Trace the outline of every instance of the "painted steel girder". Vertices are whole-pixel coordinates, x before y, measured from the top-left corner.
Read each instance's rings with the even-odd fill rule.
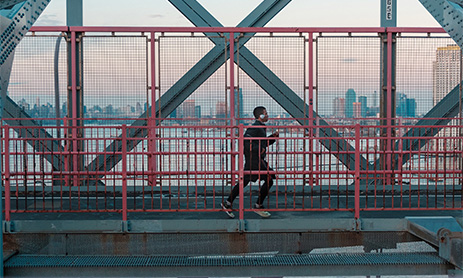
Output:
[[[292,116],[298,120],[303,125],[308,125],[307,121],[300,120],[307,117],[307,112],[303,111],[309,111],[309,106],[292,90],[257,58],[248,49],[240,48],[240,67],[276,101]],[[344,139],[342,139],[338,132],[329,126],[327,122],[321,118],[319,118],[319,132],[320,142],[328,149],[347,167],[352,170],[355,170],[355,149]],[[369,166],[367,160],[361,155],[360,167],[367,170]],[[314,110],[313,112],[314,118],[319,117]],[[317,124],[314,120],[313,125]]]
[[[48,153],[43,157],[52,164],[53,170],[59,171],[65,168],[62,160],[62,154],[64,150],[63,146],[56,140],[51,140],[55,138],[44,129],[40,125],[29,117],[12,99],[7,96],[4,102],[5,108],[4,113],[4,121],[16,131],[21,138],[27,139],[27,143],[33,147],[38,153],[43,152]]]
[[[21,40],[32,26],[46,7],[51,0],[44,0],[40,1],[34,0],[24,1],[19,7],[14,8],[15,12],[10,14],[8,17],[11,19],[8,27],[4,30],[2,30],[0,38],[0,65],[3,65],[6,60],[12,53]]]
[[[433,137],[441,130],[443,126],[447,125],[452,119],[458,115],[459,111],[460,86],[458,85],[449,93],[421,119],[417,122],[415,126],[406,133],[402,138],[412,138],[410,139],[404,139],[403,142],[402,150],[408,152],[402,156],[402,164],[404,164],[411,159],[410,151],[416,151],[423,147],[430,139],[422,138],[425,137]],[[398,167],[399,156],[397,153],[394,157],[396,168]],[[394,150],[399,150],[399,144],[397,141]],[[436,128],[428,127],[433,125],[442,127]],[[427,126],[425,127],[419,128],[419,126]]]
[[[217,42],[217,45],[212,49],[194,66],[169,89],[155,104],[157,118],[162,118],[161,112],[165,116],[170,114],[216,71],[224,64],[225,59],[229,57],[225,48],[225,42],[223,38],[216,37],[213,42]],[[282,9],[290,0],[265,0],[249,15],[237,26],[244,26],[247,24],[254,24],[245,27],[262,27]],[[103,171],[107,171],[113,168],[122,159],[121,155],[106,156],[100,155],[93,160],[88,166],[88,170]],[[192,5],[197,11],[191,14],[198,20],[207,18],[215,21],[212,16],[207,16],[208,12],[195,1],[170,0],[176,4],[173,6],[191,9]],[[139,128],[147,125],[146,118],[148,112],[144,112],[131,126],[128,131],[128,136],[132,138],[142,138],[147,136],[147,128]],[[108,151],[118,151],[122,150],[122,142],[119,140],[115,140],[105,149]],[[128,151],[132,150],[141,140],[129,140],[132,142],[127,147]],[[206,24],[205,20],[200,24]],[[205,11],[199,12],[200,8]],[[217,33],[212,36],[218,36]]]
[[[1,1],[0,2],[0,10],[9,9],[10,9],[14,6],[19,3],[24,2],[24,0],[3,0]]]
[[[4,114],[14,118],[24,118],[24,121],[7,121],[12,127],[24,125],[26,123],[35,127],[40,125],[29,119],[31,118],[21,110],[10,98],[6,96],[12,65],[14,51],[16,47],[46,7],[51,0],[43,0],[41,1],[33,0],[27,1],[3,1],[0,3],[1,7],[5,8],[16,3],[13,8],[6,17],[0,16],[2,22],[1,26],[0,45],[0,91],[3,104],[3,110],[0,114],[3,119]],[[47,146],[48,151],[54,150],[59,151],[60,149],[55,142],[49,141],[49,142],[37,145],[37,140],[27,140],[35,148]],[[55,169],[60,169],[60,164],[59,160],[49,155],[45,157],[52,164]],[[35,133],[44,138],[50,138],[52,136],[42,129]],[[33,138],[34,135],[29,131],[25,132],[21,130],[20,135],[26,138]]]
[[[455,41],[462,49],[463,47],[463,0],[419,0],[421,3],[431,14],[446,31]]]
[[[239,52],[241,58],[239,61],[239,66],[258,84],[292,116],[298,119],[306,117],[305,111],[309,111],[309,106],[292,90],[248,49],[243,45],[250,39],[246,38],[240,39]],[[328,139],[331,138],[340,138],[339,134],[333,129],[328,127],[328,123],[324,120],[320,120],[318,125],[323,126],[319,129],[321,137],[328,138],[321,140],[321,143],[336,154],[339,160],[351,170],[355,169],[354,149],[345,139]],[[200,27],[209,26],[221,27],[222,25],[205,10],[200,4],[195,1],[188,1],[188,5],[184,0],[168,0],[178,9],[196,26]],[[368,168],[368,161],[361,155],[361,166],[363,170]],[[268,7],[263,7],[259,6],[255,11],[259,8],[268,9],[272,5],[283,4],[282,2],[268,1]],[[307,122],[300,121],[301,124],[307,125]],[[210,38],[215,44],[216,38]],[[352,154],[346,154],[345,151],[348,151]],[[313,115],[317,116],[315,111]]]

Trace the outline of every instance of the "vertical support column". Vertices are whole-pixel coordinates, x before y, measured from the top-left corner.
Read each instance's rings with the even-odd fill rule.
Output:
[[[397,0],[381,0],[381,27],[396,27],[397,25]]]
[[[0,188],[4,185],[3,182],[3,158],[4,156],[2,155],[3,149],[3,138],[5,138],[4,134],[5,130],[3,126],[3,122],[2,118],[3,114],[3,95],[1,92],[1,88],[0,90],[0,133],[2,136],[0,139]],[[3,246],[3,231],[4,227],[3,222],[3,214],[0,210],[0,229],[1,233],[0,240],[0,246]],[[4,276],[3,252],[3,248],[1,253],[0,251],[0,277],[3,278]],[[4,207],[3,206],[3,198],[4,197],[0,196],[0,208]],[[6,199],[6,194],[5,197]]]
[[[382,170],[392,170],[394,166],[392,163],[393,139],[395,136],[393,126],[395,125],[394,121],[395,115],[396,100],[395,95],[395,45],[394,41],[396,36],[387,30],[383,35],[383,67],[382,102],[380,116],[382,119],[381,125],[383,126],[382,131],[382,136],[387,138],[381,141],[382,144],[381,149],[384,155],[382,159]],[[397,0],[381,0],[381,27],[397,27]],[[386,174],[384,182],[386,184],[390,184],[395,183],[391,174]]]
[[[463,48],[460,48],[460,75],[459,96],[459,130],[459,134],[460,138],[463,138],[463,105],[462,101],[463,93],[462,89],[463,85]],[[463,145],[461,141],[459,145],[461,153],[459,162],[459,166],[461,170],[460,179],[460,184],[463,184]]]
[[[150,44],[151,64],[151,97],[150,118],[148,119],[149,137],[149,152],[150,156],[148,160],[150,173],[150,182],[151,186],[156,186],[156,175],[155,173],[157,168],[156,157],[157,159],[156,150],[156,140],[157,136],[156,131],[156,126],[161,124],[156,121],[156,77],[155,40],[155,32],[151,32]],[[162,203],[162,197],[161,200]]]
[[[67,149],[71,150],[71,157],[69,170],[74,172],[73,179],[73,186],[79,185],[78,180],[77,172],[83,168],[84,159],[77,154],[82,148],[82,143],[77,140],[83,137],[83,130],[79,127],[83,126],[83,94],[81,86],[82,80],[80,63],[81,59],[80,41],[81,33],[76,33],[74,30],[67,34],[72,38],[68,44],[68,73],[70,84],[68,84],[68,117],[71,118],[71,124],[72,126],[70,134],[72,138],[72,145]],[[83,26],[83,0],[66,0],[66,6],[67,26]]]
[[[70,109],[68,109],[71,117],[71,121],[72,129],[71,127],[72,144],[71,153],[72,161],[72,165],[71,170],[73,173],[73,185],[76,186],[78,185],[78,179],[77,175],[78,167],[78,158],[77,153],[78,149],[77,132],[78,121],[78,117],[77,92],[77,61],[76,32],[72,31],[71,34],[71,66],[70,70],[71,76],[71,97],[67,99],[72,101],[68,105]]]
[[[5,167],[4,171],[5,173],[4,177],[5,183],[5,221],[10,221],[10,167],[10,153],[9,148],[10,150],[9,143],[10,138],[9,136],[10,130],[8,125],[4,125],[4,139],[5,157],[4,155]],[[2,225],[2,230],[3,228],[3,223]]]
[[[127,221],[127,127],[124,123],[122,126],[122,219],[124,222]]]
[[[67,22],[67,26],[83,26],[83,0],[66,0],[66,10]]]
[[[239,219],[240,221],[244,220],[244,191],[243,193],[244,187],[244,125],[240,123],[239,128],[239,159],[239,190]]]
[[[395,57],[396,53],[395,48],[395,39],[396,35],[389,31],[383,34],[383,55],[382,68],[383,76],[382,81],[383,85],[382,86],[381,109],[380,114],[382,130],[381,135],[383,137],[381,149],[382,153],[381,164],[382,170],[388,171],[392,171],[394,167],[392,159],[393,145],[393,139],[395,136],[395,132],[394,125],[395,127],[396,107],[395,76]],[[385,176],[384,184],[391,184],[394,182],[392,174],[388,173]]]
[[[229,62],[230,60],[229,67],[230,73],[229,77],[230,79],[229,83],[230,111],[230,122],[231,130],[230,128],[231,140],[231,154],[232,152],[231,159],[231,183],[233,187],[236,182],[235,174],[236,168],[236,155],[234,154],[235,144],[236,135],[235,134],[236,129],[235,128],[236,123],[235,108],[235,76],[234,72],[235,70],[234,63],[235,41],[234,37],[234,33],[233,32],[229,34],[230,43],[229,44]],[[240,203],[242,200],[240,197]]]
[[[309,138],[309,171],[310,175],[309,180],[309,184],[312,188],[314,184],[313,170],[313,161],[314,157],[313,153],[314,149],[314,144],[316,144],[316,139],[314,139],[314,133],[313,102],[313,94],[314,86],[313,73],[314,75],[313,68],[314,68],[313,61],[314,63],[313,54],[313,33],[309,32],[308,35],[308,96],[308,100],[309,132],[310,137]]]
[[[360,217],[360,124],[357,123],[355,126],[355,197],[354,212],[355,218],[357,221]]]

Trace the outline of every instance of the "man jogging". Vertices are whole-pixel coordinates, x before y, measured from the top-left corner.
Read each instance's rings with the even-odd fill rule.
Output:
[[[263,203],[268,194],[269,190],[273,184],[273,180],[277,177],[273,174],[269,174],[268,172],[273,170],[268,164],[266,160],[266,150],[268,146],[274,144],[276,139],[267,139],[270,138],[280,137],[278,131],[267,137],[265,124],[268,120],[268,114],[265,107],[259,106],[254,109],[253,114],[256,120],[251,127],[247,129],[244,135],[244,152],[245,160],[244,171],[265,171],[268,173],[250,174],[245,174],[244,176],[243,187],[246,187],[250,181],[255,182],[258,180],[263,180],[264,182],[260,189],[258,199],[254,206],[255,209],[264,209]],[[226,201],[221,204],[222,207],[230,218],[234,218],[236,216],[231,212],[233,200],[239,195],[239,182],[237,182]],[[266,218],[272,216],[269,212],[261,210],[255,212],[262,217]],[[255,138],[253,139],[245,139],[247,138]],[[264,138],[262,139],[255,139],[257,138]]]

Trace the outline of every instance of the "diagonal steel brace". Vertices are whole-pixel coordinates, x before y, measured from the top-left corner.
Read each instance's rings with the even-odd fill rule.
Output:
[[[229,56],[225,48],[224,40],[220,38],[215,38],[216,46],[212,49],[194,66],[181,78],[155,103],[156,113],[156,117],[160,118],[161,114],[168,115],[172,112],[202,84],[218,69],[224,64],[224,62]],[[237,26],[243,26],[248,23],[250,27],[262,27],[292,0],[265,0]],[[99,155],[89,164],[88,169],[94,171],[107,171],[113,168],[121,159],[121,155],[113,155],[109,156],[103,155]],[[147,129],[142,127],[146,126],[147,111],[145,112],[131,126],[128,130],[128,138],[141,138],[147,136]],[[114,140],[106,149],[108,152],[119,151],[123,148],[121,140]],[[194,7],[195,1],[188,1],[178,0],[171,2],[184,7]],[[128,151],[132,150],[141,140],[129,140],[131,141],[127,148]],[[202,13],[198,10],[195,15],[199,18],[212,18],[212,16]],[[250,37],[250,34],[245,34]]]

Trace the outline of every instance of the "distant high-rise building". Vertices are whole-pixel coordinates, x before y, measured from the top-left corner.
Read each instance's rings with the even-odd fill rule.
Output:
[[[406,105],[407,113],[407,117],[414,118],[416,117],[416,103],[415,99],[406,99]]]
[[[447,95],[453,89],[460,83],[460,65],[461,53],[460,48],[456,45],[449,45],[446,47],[439,47],[436,51],[436,59],[433,63],[433,104],[435,105]],[[446,128],[440,131],[439,131],[436,137],[449,136],[455,136],[450,128]],[[448,148],[448,141],[444,140],[439,140],[436,145],[436,149],[442,150]],[[445,160],[439,159],[436,168],[442,170],[445,168]],[[453,120],[448,124],[453,125],[458,125],[457,120]]]
[[[244,118],[244,112],[242,88],[238,88],[240,89],[238,90],[235,89],[234,95],[235,97],[235,117],[240,118]]]
[[[197,119],[201,118],[201,106],[197,105],[199,106],[195,106],[195,118],[199,118]]]
[[[355,102],[352,104],[353,108],[353,117],[356,118],[360,118],[362,114],[362,103],[358,102]]]
[[[446,47],[441,47],[437,48],[436,53],[436,59],[433,63],[433,104],[435,105],[451,91],[455,86],[459,84],[460,80],[460,48],[456,45],[449,45]]]
[[[182,105],[183,107],[183,118],[194,118],[195,116],[195,100],[193,99],[188,99],[190,100],[185,100]]]
[[[345,116],[348,118],[352,118],[353,116],[353,103],[356,102],[356,94],[354,90],[349,88],[345,95]]]
[[[137,102],[136,105],[136,109],[135,109],[137,114],[141,115],[143,112],[142,106],[141,106],[140,102]]]
[[[402,117],[406,117],[411,118],[416,117],[416,103],[415,99],[412,99],[408,98],[406,94],[401,93],[397,93],[397,102],[396,115]]]
[[[336,97],[333,101],[333,116],[337,118],[341,118],[345,117],[345,100],[344,98]]]
[[[217,102],[216,105],[216,118],[226,118],[227,114],[227,107],[225,102]]]
[[[358,98],[358,102],[361,103],[361,117],[364,118],[367,116],[367,97],[365,96],[359,96]]]

